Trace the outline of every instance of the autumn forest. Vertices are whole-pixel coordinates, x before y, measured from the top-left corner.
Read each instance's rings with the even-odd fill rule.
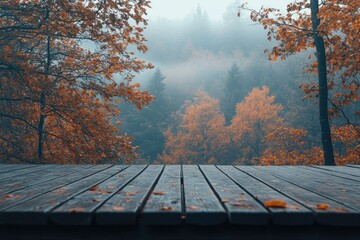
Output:
[[[360,104],[359,100],[360,76],[360,2],[351,0],[315,0],[287,1],[281,9],[267,7],[255,8],[238,0],[218,3],[227,5],[221,19],[213,19],[208,15],[206,6],[199,5],[181,19],[149,18],[147,13],[153,9],[151,0],[5,0],[0,2],[0,163],[39,163],[74,164],[93,163],[176,164],[298,165],[322,164],[331,165],[360,164]]]

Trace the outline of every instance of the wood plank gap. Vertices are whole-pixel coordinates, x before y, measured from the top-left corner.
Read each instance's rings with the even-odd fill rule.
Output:
[[[245,169],[255,177],[255,176],[265,182],[277,189],[289,197],[296,200],[305,206],[311,209],[315,212],[316,222],[322,224],[337,226],[356,226],[360,225],[360,213],[343,205],[333,201],[318,194],[299,187],[289,182],[283,180],[273,175],[261,170],[257,167],[246,167]],[[326,206],[326,209],[322,209],[319,205]],[[339,211],[340,208],[343,211]]]
[[[205,178],[219,200],[222,204],[228,215],[228,219],[230,223],[235,224],[258,225],[265,225],[269,223],[269,211],[251,195],[242,188],[235,182],[214,165],[203,165],[199,167]]]
[[[93,216],[96,210],[100,208],[104,203],[127,185],[148,167],[144,165],[132,165],[121,170],[121,171],[79,194],[64,202],[52,210],[50,214],[51,221],[57,224],[66,225],[86,225],[95,224],[95,220]],[[71,209],[78,209],[79,212],[71,213]]]
[[[349,173],[345,173],[344,171],[340,171],[333,168],[339,168],[337,167],[331,168],[327,168],[327,167],[311,165],[312,166],[310,166],[306,168],[310,170],[315,169],[319,170],[323,173],[329,174],[330,175],[355,181],[360,182],[360,168],[359,170],[359,174],[357,175]],[[355,169],[354,167],[353,169]]]
[[[347,167],[356,168],[360,168],[360,165],[346,165]]]
[[[297,183],[293,182],[285,177],[282,176],[275,173],[273,173],[270,171],[264,170],[264,168],[262,167],[260,168],[259,166],[259,169],[268,173],[269,174],[276,176],[281,179],[292,184],[297,186],[306,190],[314,193],[328,199],[343,205],[355,211],[359,211],[359,209],[355,208],[352,206],[338,200],[333,198],[328,195],[318,192],[307,187],[305,187]]]
[[[163,170],[152,192],[147,199],[140,216],[140,222],[149,225],[177,225],[181,223],[181,215],[182,211],[181,198],[181,179],[180,175],[181,171],[181,165],[166,165]]]
[[[229,177],[256,200],[264,207],[264,203],[270,200],[281,200],[286,202],[293,207],[289,208],[285,208],[269,207],[267,209],[270,213],[271,221],[273,224],[280,225],[310,225],[314,223],[314,215],[312,211],[292,199],[291,199],[284,195],[280,192],[267,185],[250,175],[240,170],[234,166],[219,166],[220,169]]]
[[[181,166],[181,175],[180,173],[181,177],[181,197],[182,211],[181,216],[182,224],[185,224],[186,216],[186,210],[185,197],[184,182],[183,165],[182,163]]]
[[[200,170],[198,165],[185,165],[183,169],[184,171],[184,191],[186,215],[186,223],[190,224],[203,225],[212,225],[223,224],[227,219],[227,215],[226,211],[223,206],[215,195],[213,191],[202,174]]]
[[[85,174],[85,176],[80,176],[78,179],[75,174],[73,179],[69,182],[64,179],[65,183],[59,183],[53,180],[50,182],[54,182],[54,187],[41,191],[38,195],[33,195],[27,198],[19,199],[22,195],[17,195],[13,194],[12,198],[5,198],[5,206],[1,207],[4,203],[0,201],[0,223],[13,224],[17,224],[21,223],[26,224],[45,224],[47,221],[47,216],[44,216],[44,213],[40,211],[36,205],[40,203],[37,201],[47,201],[51,206],[51,208],[57,206],[58,203],[53,200],[51,200],[46,196],[53,192],[60,191],[65,188],[85,179],[93,176],[109,169],[113,166],[111,165],[98,165],[93,168],[100,168],[92,171],[94,169],[88,169],[78,172],[90,172]],[[34,215],[34,220],[28,217]],[[21,206],[25,206],[22,210]],[[24,215],[29,216],[24,218]],[[59,195],[60,198],[63,195]],[[8,204],[7,201],[11,201]]]
[[[153,189],[163,170],[165,166],[161,165],[149,165],[145,170],[130,182],[124,188],[111,198],[106,201],[101,207],[96,210],[95,214],[96,224],[101,225],[121,225],[136,224],[138,216],[143,207],[146,202],[146,200]]]
[[[34,182],[34,179],[29,180],[31,181],[26,181],[25,179],[37,173],[38,172],[33,172],[21,177],[9,180],[3,181],[1,186],[0,187],[0,196],[6,194],[8,194],[31,187],[42,184],[46,182],[52,181],[72,174],[81,170],[80,168],[75,168],[77,169],[69,169],[72,171],[68,172],[62,172],[57,175],[55,171],[54,173],[52,168],[51,170],[53,171],[49,171],[44,175],[39,176],[37,181]],[[46,174],[55,174],[55,176],[46,178]],[[94,166],[89,166],[84,168],[84,169],[88,169],[93,167]],[[21,182],[23,178],[26,183],[21,183]]]
[[[0,164],[0,166],[3,168],[0,168],[0,176],[3,173],[8,172],[24,169],[28,168],[32,168],[37,166],[39,165],[33,164],[12,164],[10,167],[9,165],[3,166],[3,164]]]

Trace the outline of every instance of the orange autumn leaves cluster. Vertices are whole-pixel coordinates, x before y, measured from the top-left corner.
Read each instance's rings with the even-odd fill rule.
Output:
[[[319,12],[318,16],[320,23],[317,32],[324,40],[326,55],[328,86],[328,90],[335,92],[329,96],[334,108],[329,113],[335,115],[339,114],[339,107],[358,101],[360,84],[359,81],[360,57],[358,53],[360,52],[360,43],[358,39],[360,26],[360,14],[358,10],[360,7],[360,2],[351,0],[324,0],[319,6]],[[268,40],[275,39],[279,43],[269,51],[269,58],[276,61],[278,58],[283,59],[302,51],[315,48],[314,44],[313,35],[312,22],[310,12],[310,0],[301,0],[288,4],[286,14],[275,8],[262,8],[258,11],[250,9],[251,13],[251,20],[261,23],[268,32]],[[310,83],[302,86],[307,97],[317,97],[319,92],[319,88],[316,84]],[[317,72],[318,63],[312,54],[308,58],[312,61],[309,65],[308,72]],[[242,9],[247,9],[246,5],[242,5]],[[355,114],[360,115],[359,110]]]
[[[321,147],[311,146],[307,140],[308,132],[303,129],[288,127],[284,124],[284,119],[280,117],[282,106],[275,103],[275,97],[270,95],[268,87],[254,88],[243,101],[236,105],[236,113],[229,127],[225,125],[224,115],[220,112],[219,101],[209,96],[204,92],[198,92],[192,104],[188,104],[181,118],[180,126],[165,130],[166,144],[165,149],[159,161],[168,164],[180,163],[185,164],[245,164],[268,165],[299,165],[322,164],[323,158]],[[342,126],[340,127],[333,127],[332,131],[334,138],[337,164],[360,164],[359,143],[356,137],[357,131],[351,126]]]
[[[39,1],[28,0],[18,1],[7,0],[0,3],[0,142],[1,149],[0,158],[6,162],[90,163],[127,161],[136,157],[135,150],[131,145],[132,138],[118,132],[118,128],[110,123],[121,112],[117,107],[119,102],[128,101],[140,108],[154,98],[145,91],[139,90],[139,84],[132,83],[133,74],[152,66],[137,58],[127,49],[131,46],[141,52],[146,52],[147,48],[144,44],[145,39],[142,33],[148,22],[143,18],[149,5],[149,1],[126,0],[92,1],[51,0]]]
[[[204,92],[198,92],[194,99],[194,103],[190,105],[186,108],[185,113],[181,118],[181,123],[176,133],[174,134],[171,129],[167,129],[164,134],[166,139],[165,148],[164,152],[160,159],[160,161],[170,164],[180,163],[185,164],[213,162],[223,154],[227,145],[230,144],[230,137],[224,129],[225,119],[223,115],[220,111],[219,100],[213,99]]]

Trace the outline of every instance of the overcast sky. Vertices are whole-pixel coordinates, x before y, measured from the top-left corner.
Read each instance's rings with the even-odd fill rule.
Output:
[[[149,10],[149,18],[152,19],[162,18],[175,19],[183,19],[190,14],[194,12],[199,3],[203,10],[206,10],[211,20],[222,20],[222,15],[225,11],[227,6],[234,2],[234,0],[151,0],[152,4],[151,3],[152,9]],[[273,7],[285,9],[287,3],[292,1],[290,0],[244,0],[243,2],[248,2],[248,6],[255,9],[259,9],[263,5],[269,7]]]

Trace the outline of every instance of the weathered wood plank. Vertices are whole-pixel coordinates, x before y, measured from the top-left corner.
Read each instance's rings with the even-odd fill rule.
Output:
[[[147,201],[141,214],[141,222],[145,224],[152,225],[174,225],[182,223],[182,200],[181,191],[182,193],[181,184],[181,165],[166,165],[161,176],[152,193]]]
[[[92,186],[97,184],[102,181],[121,171],[125,167],[121,166],[110,167],[109,165],[100,165],[93,168],[85,170],[76,174],[75,176],[64,178],[64,181],[56,180],[52,182],[51,186],[49,183],[33,188],[31,192],[25,190],[24,195],[15,194],[10,198],[6,199],[15,199],[11,202],[5,201],[5,204],[0,203],[0,223],[7,224],[46,224],[48,220],[48,213],[54,208],[63,202],[78,194]],[[35,198],[32,193],[36,194]]]
[[[101,183],[95,186],[94,186],[78,195],[75,196],[62,204],[51,212],[50,217],[51,221],[58,224],[69,225],[90,225],[92,221],[93,212],[99,207],[107,200],[115,194],[135,177],[145,168],[145,165],[134,165],[115,175]],[[74,209],[76,213],[74,215]]]
[[[149,165],[144,171],[128,184],[109,199],[98,209],[96,211],[95,215],[96,223],[100,225],[134,224],[136,221],[140,211],[141,211],[146,199],[152,190],[161,173],[163,169],[163,165]]]
[[[204,225],[212,225],[224,223],[227,217],[227,214],[220,201],[216,196],[204,177],[199,169],[197,165],[183,165],[183,172],[185,207],[186,223]]]
[[[360,165],[353,165],[349,164],[351,165],[346,165],[347,167],[360,168]]]
[[[89,176],[106,168],[111,167],[108,165],[106,166],[96,166],[90,169],[85,169],[69,175],[65,178],[55,179],[47,182],[40,185],[36,185],[23,189],[15,191],[10,194],[2,195],[0,198],[0,212],[6,209],[33,198],[68,184],[76,181],[82,178]]]
[[[0,174],[5,173],[3,172],[7,172],[23,169],[28,168],[32,168],[37,166],[39,165],[33,164],[0,164]]]
[[[324,170],[330,173],[335,173],[340,174],[337,176],[342,176],[346,178],[352,177],[350,178],[355,180],[360,181],[360,169],[348,167],[342,166],[310,166],[313,168]]]
[[[292,199],[284,195],[280,192],[274,189],[262,182],[245,173],[247,170],[241,171],[242,167],[235,168],[231,166],[219,166],[220,169],[227,175],[256,199],[260,201],[263,204],[270,200],[281,200],[287,203],[291,208],[279,208],[269,207],[268,209],[271,214],[271,220],[274,224],[289,225],[308,225],[314,223],[314,217],[312,211],[308,209]]]
[[[28,174],[32,172],[38,172],[51,168],[51,165],[34,165],[34,166],[27,168],[16,169],[16,170],[5,172],[0,174],[0,180],[1,182],[4,180],[8,179],[12,179],[18,176]]]
[[[268,223],[270,218],[269,213],[265,208],[250,195],[242,189],[233,181],[227,176],[217,168],[213,165],[203,165],[199,167],[212,187],[215,191],[217,195],[221,200],[226,209],[231,223],[238,224],[260,225],[264,225]]]
[[[296,166],[299,168],[303,168],[309,171],[311,171],[325,174],[330,175],[332,176],[330,177],[336,181],[339,181],[340,179],[351,180],[356,182],[359,183],[360,181],[359,177],[354,176],[338,172],[325,170],[325,169],[318,168],[306,166]]]
[[[328,185],[335,184],[336,184],[336,187],[341,186],[343,186],[339,189],[342,191],[348,191],[352,192],[356,194],[360,194],[360,181],[356,181],[351,179],[351,178],[355,178],[356,179],[358,177],[353,177],[348,175],[334,172],[330,172],[326,170],[322,169],[309,167],[305,166],[300,166],[295,169],[300,172],[314,174],[322,179],[322,181],[328,181]],[[344,175],[350,177],[343,177],[338,175]],[[293,166],[291,170],[294,170]]]
[[[72,173],[87,169],[94,166],[87,165],[89,166],[76,166],[58,165],[54,165],[47,169],[40,172],[37,171],[22,175],[17,176],[13,178],[9,179],[2,180],[0,184],[0,196],[3,195],[8,194],[27,187],[32,186],[65,176]]]
[[[308,171],[298,167],[281,167],[268,166],[266,167],[262,167],[262,169],[270,174],[276,175],[283,179],[301,187],[314,192],[346,206],[353,209],[360,210],[360,198],[359,191],[352,188],[349,185],[343,184],[333,180],[336,178],[329,175],[320,173],[312,171]],[[345,178],[340,180],[346,180]]]
[[[285,181],[277,176],[271,175],[257,167],[243,167],[243,170],[247,172],[247,173],[277,190],[307,207],[313,210],[315,213],[316,222],[322,224],[334,225],[339,226],[360,226],[360,212],[343,205],[339,203],[302,188],[289,182]],[[321,207],[329,207],[326,209],[321,209]]]

